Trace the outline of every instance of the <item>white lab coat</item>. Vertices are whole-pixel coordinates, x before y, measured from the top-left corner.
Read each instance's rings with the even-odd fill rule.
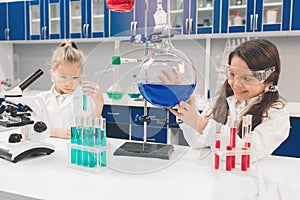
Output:
[[[83,108],[83,99],[82,101],[83,92],[80,86],[77,87],[74,92],[70,94],[64,95],[65,97],[64,101],[60,105],[58,102],[57,97],[56,99],[57,93],[55,90],[54,85],[52,85],[51,89],[42,93],[38,94],[46,104],[49,115],[49,121],[50,127],[55,128],[70,127],[75,124],[75,117],[87,116],[94,117],[94,109],[95,105],[93,99],[88,96],[87,101],[88,109],[84,111]]]
[[[264,118],[261,124],[255,127],[255,128],[252,132],[251,143],[252,141],[252,149],[256,154],[256,158],[257,160],[271,154],[288,136],[290,127],[289,112],[284,108],[270,108],[268,112],[268,118]],[[199,149],[206,146],[213,146],[214,142],[215,135],[216,129],[216,121],[212,119],[209,119],[208,123],[202,134],[199,134],[197,131],[186,124],[182,124],[181,126],[185,138],[191,147],[194,148]],[[242,113],[238,113],[237,110],[236,100],[233,95],[227,98],[227,102],[229,106],[229,115],[236,119],[240,119]],[[213,103],[209,103],[207,107],[201,114],[202,115],[206,114],[211,108],[212,110]],[[242,146],[242,139],[237,136],[236,139],[236,146]],[[247,106],[246,110],[255,103],[258,98],[254,98]],[[226,141],[224,134],[222,140]],[[239,125],[237,123],[237,128]]]

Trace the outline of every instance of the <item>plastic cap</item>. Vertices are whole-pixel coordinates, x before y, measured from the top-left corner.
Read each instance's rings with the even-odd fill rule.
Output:
[[[240,16],[240,12],[236,12],[236,16]]]
[[[121,57],[119,56],[113,56],[112,59],[112,65],[120,65],[121,63]]]

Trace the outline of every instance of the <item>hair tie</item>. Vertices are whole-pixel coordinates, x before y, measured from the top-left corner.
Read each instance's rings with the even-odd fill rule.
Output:
[[[273,93],[278,92],[278,86],[276,85],[274,86],[270,86],[265,88],[265,93],[269,92]]]

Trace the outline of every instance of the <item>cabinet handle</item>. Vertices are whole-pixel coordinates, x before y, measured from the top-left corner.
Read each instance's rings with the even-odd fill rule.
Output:
[[[47,27],[45,25],[44,29],[44,33],[43,38],[46,39],[47,37]]]
[[[132,36],[133,34],[133,23],[135,22],[131,21],[130,26],[130,32]]]
[[[7,40],[11,39],[9,37],[9,33],[10,29],[8,28],[6,28],[4,32],[5,38]]]
[[[89,28],[89,24],[86,24],[86,31],[85,35],[86,33],[86,39],[89,35],[88,32]]]
[[[188,33],[188,29],[189,19],[187,17],[186,22],[186,33]]]
[[[44,27],[42,27],[41,32],[42,33],[40,33],[42,38],[43,38],[44,32]]]
[[[119,113],[107,112],[108,115],[114,115],[119,116],[120,114]]]
[[[134,30],[134,35],[136,35],[137,23],[137,21],[134,22],[134,27],[133,32]]]
[[[191,28],[193,28],[192,23],[193,25],[193,19],[191,17],[190,19],[189,22],[190,20],[189,27],[189,34],[192,33],[193,29]]]
[[[255,30],[257,30],[258,26],[258,14],[255,14]]]
[[[253,14],[251,14],[250,17],[250,30],[253,30]]]
[[[85,38],[86,30],[86,23],[85,25],[84,23],[82,32],[84,36]]]
[[[147,141],[156,141],[156,139],[154,138],[147,138]]]

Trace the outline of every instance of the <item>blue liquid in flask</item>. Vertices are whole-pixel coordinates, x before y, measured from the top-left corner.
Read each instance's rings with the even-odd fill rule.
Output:
[[[166,108],[170,108],[173,107],[181,101],[186,101],[194,91],[196,85],[194,84],[183,84],[179,85],[175,84],[140,84],[142,83],[138,84],[139,89],[143,97],[149,102],[154,105]]]

